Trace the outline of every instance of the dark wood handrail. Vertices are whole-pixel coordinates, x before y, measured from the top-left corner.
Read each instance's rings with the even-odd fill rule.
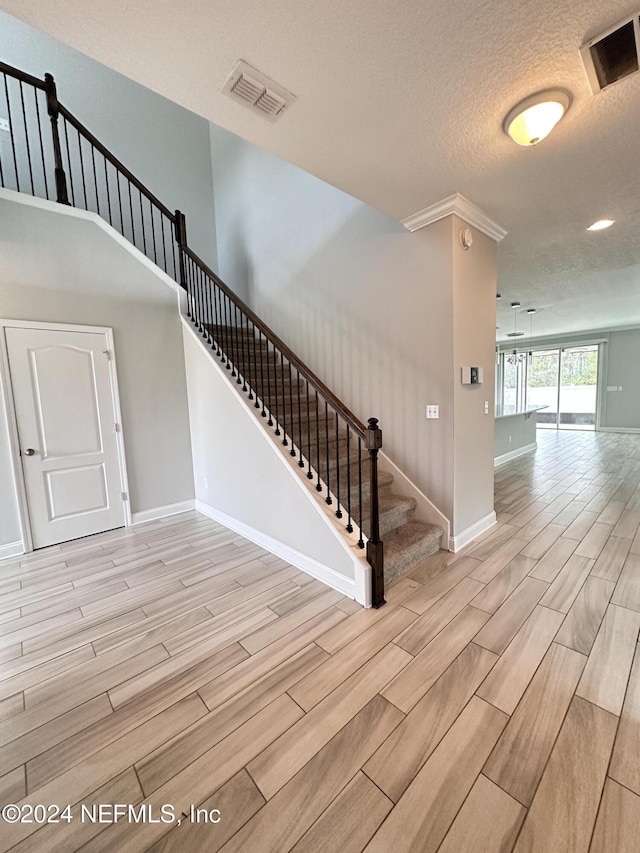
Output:
[[[0,62],[0,72],[4,73],[36,88],[43,90],[45,89],[45,81],[18,69],[3,62]]]
[[[366,427],[296,355],[237,295],[233,293],[223,281],[187,246],[181,246],[184,253],[210,277],[225,294],[266,338],[279,350],[287,360],[324,398],[339,415],[344,419],[360,438],[365,439]]]
[[[120,172],[150,201],[173,223],[175,222],[175,214],[167,207],[137,179],[129,169],[104,146],[64,105],[59,103],[59,112],[94,148]]]
[[[0,61],[9,105],[8,75],[18,81],[26,148],[25,187],[29,186],[33,195],[43,192],[37,181],[43,181],[44,197],[50,200],[39,100],[35,97],[34,156],[30,152],[23,83],[44,92],[51,128],[56,202],[76,205],[97,212],[148,257],[178,281],[187,292],[189,318],[212,347],[255,406],[286,447],[310,480],[317,479],[316,492],[326,491],[325,504],[336,505],[335,516],[340,519],[346,514],[346,532],[354,534],[354,521],[358,529],[358,548],[365,548],[363,521],[363,444],[369,455],[370,531],[366,545],[367,559],[372,568],[371,595],[372,607],[384,606],[384,559],[379,522],[377,459],[383,436],[376,419],[371,417],[367,428],[293,351],[188,246],[184,213],[170,210],[59,101],[53,75],[45,74],[44,81]],[[103,158],[106,205],[101,212],[99,183],[95,160],[96,151]],[[78,163],[72,160],[66,123],[78,133]],[[10,128],[16,189],[21,191],[11,111]],[[300,379],[306,380],[306,425],[304,429],[301,405]],[[252,323],[253,343],[242,344],[245,323]],[[111,197],[107,164],[116,171],[116,185]],[[357,439],[357,457],[352,462],[349,448],[352,436]],[[139,192],[140,213],[134,210],[131,186]],[[346,475],[346,502],[341,501],[342,474]],[[73,170],[77,166],[76,179],[80,181],[78,196],[74,192]],[[82,139],[87,143],[91,159],[84,161]],[[64,141],[57,126],[60,114],[64,121]],[[0,161],[0,185],[5,186],[5,179]],[[294,392],[297,396],[298,418],[294,413]],[[340,467],[342,450],[346,455],[346,466]],[[346,425],[346,435],[340,433],[339,421]],[[143,208],[143,198],[149,202],[148,214]],[[125,181],[125,194],[121,193],[121,176]],[[311,396],[316,396],[312,414],[310,406]],[[271,345],[276,359],[270,364]],[[298,375],[295,393],[293,371]],[[70,180],[71,200],[66,189]],[[312,434],[315,454],[312,459]],[[352,476],[352,465],[358,465]]]

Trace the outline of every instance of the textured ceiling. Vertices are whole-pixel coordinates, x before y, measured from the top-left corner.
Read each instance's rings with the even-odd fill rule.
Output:
[[[499,248],[499,338],[514,327],[511,299],[536,308],[534,335],[640,323],[640,245],[637,232],[640,210],[640,73],[595,96],[591,93],[578,49],[584,41],[637,10],[622,0],[509,0],[436,2],[432,0],[232,0],[138,0],[134,3],[117,0],[0,0],[0,7],[104,63],[401,220],[457,191],[474,202],[510,232]],[[573,102],[568,114],[551,136],[534,149],[520,149],[502,133],[502,118],[517,101],[541,89],[560,86],[571,91]],[[275,125],[264,121],[217,92],[239,57],[244,59],[298,95],[296,103]],[[585,226],[606,215],[618,221],[611,230],[591,235]]]

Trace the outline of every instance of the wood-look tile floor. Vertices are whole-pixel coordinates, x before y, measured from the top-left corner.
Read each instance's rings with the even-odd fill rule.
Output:
[[[640,844],[640,436],[542,431],[538,451],[496,471],[496,502],[499,524],[459,555],[439,553],[390,588],[386,607],[370,612],[195,512],[58,546],[0,566],[0,802],[70,806],[72,819],[42,826],[37,809],[30,822],[0,824],[0,851],[188,851],[334,853],[425,851],[484,853],[515,851],[638,853]],[[113,823],[109,804],[132,804],[137,810]],[[216,823],[190,820],[191,804],[204,810]],[[100,803],[104,822],[94,821]]]

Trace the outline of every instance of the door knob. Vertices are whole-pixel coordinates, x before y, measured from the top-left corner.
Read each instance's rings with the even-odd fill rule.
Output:
[[[27,456],[31,457],[31,456],[35,455],[35,450],[31,448],[29,448],[24,451],[24,455]]]

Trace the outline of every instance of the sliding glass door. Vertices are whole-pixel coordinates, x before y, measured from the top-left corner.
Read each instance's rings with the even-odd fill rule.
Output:
[[[557,428],[559,379],[560,365],[560,350],[553,350],[532,352],[529,359],[529,368],[527,378],[527,405],[545,406],[546,408],[536,413],[537,426],[544,428]]]
[[[598,361],[598,346],[593,346],[568,348],[561,350],[561,363],[558,404],[558,429],[582,429],[595,430],[596,414]]]
[[[521,353],[503,353],[501,361],[502,375],[501,396],[503,404],[518,407],[525,406],[545,406],[536,415],[537,425],[542,428],[595,430],[596,419],[597,384],[599,348],[597,344],[587,346],[558,348]]]

